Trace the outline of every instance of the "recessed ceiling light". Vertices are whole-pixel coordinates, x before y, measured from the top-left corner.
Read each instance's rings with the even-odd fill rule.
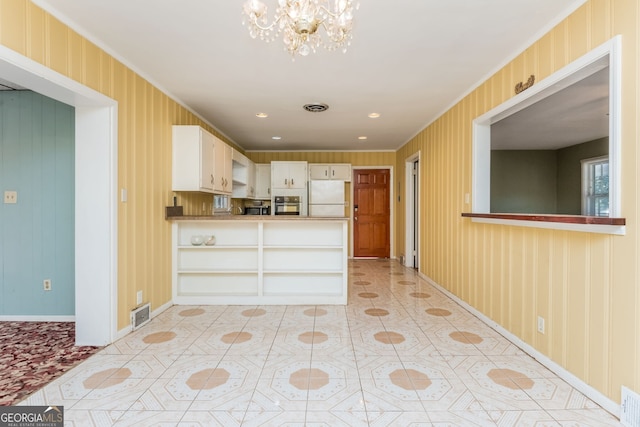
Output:
[[[272,139],[275,140],[280,140],[283,138],[279,136],[272,136]]]
[[[367,116],[370,118],[376,118],[380,117],[380,113],[377,113],[373,112],[375,113],[371,113]]]
[[[359,136],[358,139],[361,140],[366,140],[367,138],[367,136]]]
[[[268,114],[263,112],[260,112],[256,114],[256,117],[260,118],[264,118],[268,117]]]

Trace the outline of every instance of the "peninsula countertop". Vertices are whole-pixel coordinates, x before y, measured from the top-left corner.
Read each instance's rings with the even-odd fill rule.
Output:
[[[168,220],[175,221],[209,221],[213,220],[230,221],[345,221],[349,219],[348,217],[315,217],[291,215],[192,215],[194,216],[185,215],[183,216],[172,216],[167,218]]]

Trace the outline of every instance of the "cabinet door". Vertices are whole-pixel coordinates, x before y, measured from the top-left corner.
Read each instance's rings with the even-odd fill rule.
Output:
[[[289,164],[289,169],[290,183],[289,188],[302,189],[306,189],[307,177],[307,163],[305,162],[295,163],[297,162],[293,162]]]
[[[224,171],[222,176],[223,178],[223,192],[226,194],[232,194],[232,182],[233,178],[232,167],[232,161],[233,151],[232,147],[223,142],[224,160]]]
[[[289,172],[289,167],[287,163],[275,162],[271,162],[271,187],[274,189],[282,189],[289,188],[290,179]]]
[[[330,179],[351,182],[351,164],[334,164],[330,165],[329,176],[330,174]]]
[[[201,129],[200,132],[200,178],[199,177],[200,185],[200,189],[204,191],[213,191],[214,171],[214,136]]]
[[[215,155],[214,184],[213,188],[214,192],[224,194],[231,194],[232,186],[232,148],[219,139],[215,137]]]
[[[309,175],[311,180],[317,180],[330,179],[330,169],[329,165],[321,164],[309,164]]]
[[[256,193],[255,195],[256,199],[270,199],[271,195],[270,191],[271,185],[271,164],[256,164],[256,174],[255,185]]]
[[[248,175],[247,184],[247,194],[249,198],[256,198],[256,166],[250,159],[247,168]]]

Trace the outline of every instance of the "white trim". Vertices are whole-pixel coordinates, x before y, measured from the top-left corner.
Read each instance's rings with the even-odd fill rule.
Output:
[[[571,223],[553,222],[538,221],[516,220],[493,218],[472,218],[472,222],[479,223],[494,224],[525,227],[549,229],[605,234],[622,235],[626,235],[626,226],[608,225],[578,224]]]
[[[112,99],[8,48],[0,44],[0,76],[14,83],[56,100],[75,107],[76,121],[75,150],[75,252],[76,344],[101,346],[112,342],[116,334],[117,320],[117,103]]]
[[[490,158],[491,141],[490,125],[519,111],[557,92],[608,65],[610,69],[609,124],[610,206],[610,218],[621,217],[621,173],[620,169],[621,149],[621,36],[615,36],[550,76],[491,110],[473,120],[472,177],[473,200],[472,213],[490,213]],[[535,221],[531,222],[496,219],[474,218],[473,222],[500,224],[610,234],[625,234],[625,226],[607,226],[590,224],[580,225]],[[608,57],[608,63],[603,60]]]
[[[389,256],[391,260],[396,258],[394,243],[395,234],[394,231],[394,211],[393,206],[395,198],[394,185],[394,166],[356,166],[352,165],[352,176],[350,188],[350,202],[349,221],[351,225],[350,230],[350,245],[349,252],[355,260],[354,249],[354,228],[353,213],[354,191],[354,186],[353,172],[359,169],[363,170],[370,169],[389,169],[390,180],[389,184],[390,192],[389,197],[390,219],[389,229],[390,237],[390,252]],[[358,257],[358,259],[363,259],[362,257]]]
[[[59,315],[61,316],[55,315],[0,315],[0,321],[5,322],[70,322],[75,322],[75,316]]]
[[[534,348],[466,302],[462,300],[422,273],[418,273],[420,277],[435,287],[462,307],[477,317],[484,323],[504,337],[558,376],[587,397],[618,418],[620,417],[620,408],[619,404],[609,398],[564,368],[542,353]]]
[[[421,153],[419,149],[418,151],[405,159],[405,249],[405,266],[413,268],[413,262],[409,262],[409,258],[413,259],[413,248],[412,244],[416,234],[419,242],[414,242],[417,248],[416,259],[416,267],[419,271],[420,264],[419,259],[420,237],[421,235],[420,218],[418,214],[417,234],[414,228],[414,219],[415,205],[419,204],[419,200],[415,200],[413,196],[415,192],[413,174],[413,165],[415,161],[418,161],[419,168],[421,163]],[[418,180],[420,176],[418,169]]]

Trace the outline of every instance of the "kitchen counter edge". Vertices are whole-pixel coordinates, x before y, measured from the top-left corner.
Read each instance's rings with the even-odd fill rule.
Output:
[[[304,216],[282,215],[205,215],[203,216],[174,216],[165,218],[170,221],[209,221],[213,220],[232,221],[345,221],[349,219],[348,217],[316,217]]]

